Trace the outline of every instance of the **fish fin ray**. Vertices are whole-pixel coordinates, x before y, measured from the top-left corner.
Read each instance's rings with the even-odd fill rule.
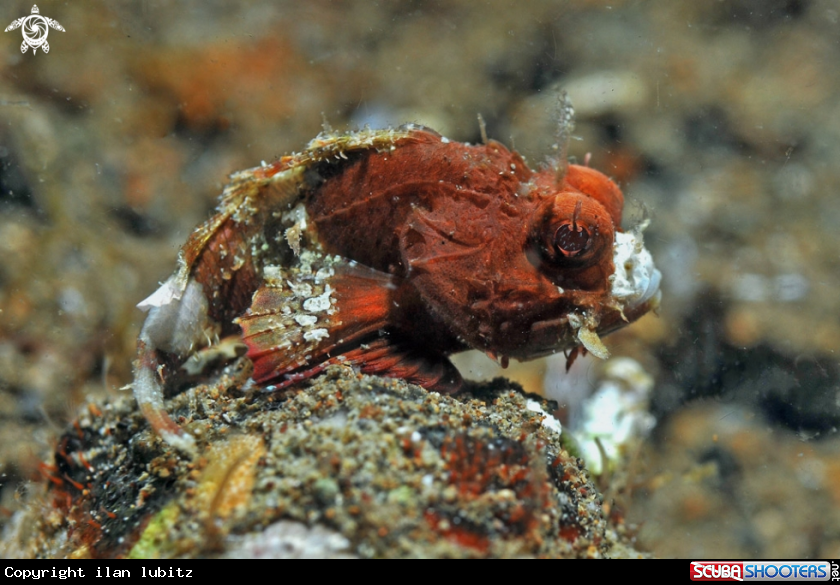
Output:
[[[335,353],[388,326],[393,292],[396,288],[394,277],[342,258],[319,256],[316,260],[297,267],[284,267],[272,272],[271,278],[255,292],[250,310],[236,320],[243,330],[243,339],[255,368],[253,378],[258,383],[264,383],[330,359]]]
[[[332,357],[314,366],[287,373],[270,387],[272,391],[281,390],[295,383],[314,377],[333,365],[346,365],[356,368],[364,374],[403,379],[409,383],[420,385],[428,390],[448,394],[456,393],[461,388],[463,381],[457,369],[449,360],[441,356],[426,355],[393,342],[385,337],[379,337],[367,344],[361,344],[338,356]]]

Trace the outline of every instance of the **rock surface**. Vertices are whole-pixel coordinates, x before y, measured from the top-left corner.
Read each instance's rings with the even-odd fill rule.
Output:
[[[176,452],[151,433],[131,400],[91,407],[60,440],[45,488],[15,522],[15,534],[7,535],[4,557],[143,558],[240,557],[257,558],[326,557],[601,557],[634,555],[620,521],[607,521],[602,512],[602,497],[576,459],[566,451],[557,423],[542,411],[552,407],[502,380],[476,387],[456,397],[442,396],[399,381],[359,376],[347,368],[336,368],[312,384],[285,396],[242,393],[250,364],[243,360],[230,365],[209,383],[196,386],[172,399],[167,406],[197,439],[199,452],[193,460]]]

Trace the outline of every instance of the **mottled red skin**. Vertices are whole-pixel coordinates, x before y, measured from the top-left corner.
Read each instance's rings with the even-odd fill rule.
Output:
[[[216,232],[196,262],[192,277],[199,283],[212,286],[205,286],[205,294],[211,301],[209,305],[209,316],[217,323],[222,325],[222,329],[225,334],[233,332],[232,326],[233,320],[244,312],[251,304],[253,294],[262,281],[251,255],[251,247],[238,225],[229,222]],[[245,258],[238,269],[234,270],[236,258]],[[234,276],[229,278],[219,277],[226,274]]]
[[[598,309],[609,289],[614,233],[620,224],[623,198],[619,188],[603,174],[586,167],[570,165],[559,185],[555,168],[532,172],[519,155],[495,141],[476,146],[445,141],[434,131],[418,130],[387,152],[365,151],[354,153],[340,163],[320,163],[313,171],[313,188],[305,202],[325,249],[395,276],[400,287],[394,292],[390,322],[410,341],[435,347],[444,355],[471,346],[497,355],[528,359],[557,349],[557,337],[550,324],[574,309]],[[540,243],[553,236],[559,216],[572,217],[578,205],[577,222],[596,234],[590,256],[583,262],[565,261],[554,264],[547,259]]]

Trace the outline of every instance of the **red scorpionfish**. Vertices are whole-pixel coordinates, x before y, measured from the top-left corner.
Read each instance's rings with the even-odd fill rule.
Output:
[[[534,172],[516,152],[493,140],[477,145],[454,142],[423,126],[406,125],[396,129],[359,131],[345,134],[321,133],[301,152],[231,176],[215,215],[195,230],[181,250],[177,271],[139,307],[149,312],[139,337],[133,389],[142,412],[160,437],[181,450],[192,452],[195,440],[166,414],[163,397],[164,364],[183,363],[211,340],[237,335],[254,365],[252,380],[271,392],[317,374],[332,364],[349,364],[364,373],[401,378],[437,392],[456,392],[463,380],[447,356],[463,350],[478,349],[506,364],[509,357],[524,360],[581,347],[602,358],[609,354],[599,338],[658,307],[660,275],[642,241],[641,230],[621,231],[623,196],[616,184],[597,170],[565,162],[565,153],[550,167]],[[571,132],[571,106],[561,120],[561,135]]]

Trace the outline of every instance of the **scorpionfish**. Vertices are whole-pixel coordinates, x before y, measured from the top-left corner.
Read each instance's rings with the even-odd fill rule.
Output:
[[[156,432],[172,445],[189,452],[195,440],[166,414],[162,382],[168,366],[183,363],[210,340],[235,335],[241,339],[253,364],[252,382],[272,391],[316,375],[332,364],[348,364],[365,373],[401,378],[434,391],[456,392],[463,380],[447,356],[466,349],[479,349],[506,365],[508,358],[524,360],[581,347],[602,358],[609,354],[599,338],[658,307],[660,275],[642,241],[640,229],[627,233],[620,228],[624,196],[615,183],[595,169],[558,160],[540,171],[531,170],[521,156],[492,139],[477,145],[455,142],[417,124],[394,129],[320,134],[301,152],[230,176],[215,215],[195,230],[181,249],[177,271],[138,307],[149,311],[138,341],[133,387],[140,408]]]

